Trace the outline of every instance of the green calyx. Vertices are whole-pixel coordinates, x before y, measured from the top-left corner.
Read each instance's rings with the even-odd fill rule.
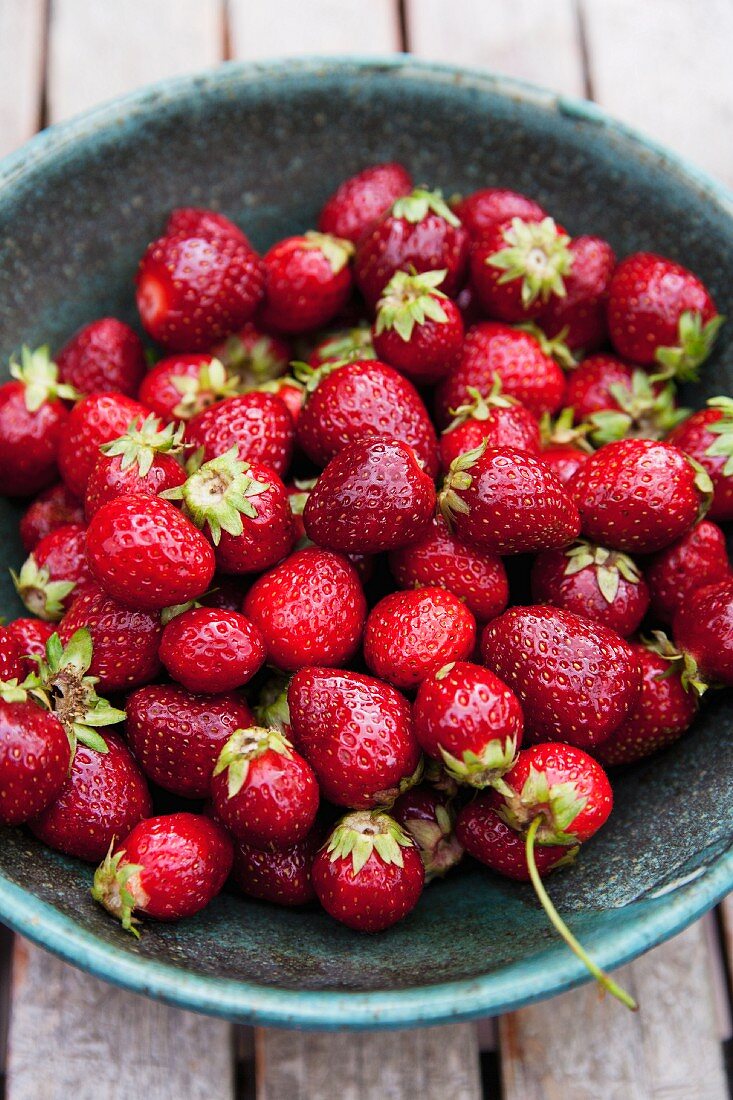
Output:
[[[579,795],[575,783],[567,782],[550,784],[544,771],[530,767],[528,778],[520,792],[513,791],[505,795],[504,804],[498,812],[507,825],[523,833],[537,816],[541,819],[540,824],[535,827],[537,843],[541,845],[556,845],[571,846],[578,843],[578,838],[570,830],[572,824],[585,807],[587,799]]]
[[[572,267],[573,255],[569,248],[570,236],[559,231],[553,219],[548,217],[539,222],[526,222],[516,216],[503,234],[506,246],[486,258],[486,264],[503,272],[498,281],[501,285],[521,279],[521,299],[525,309],[538,299],[546,303],[551,296],[564,297],[566,293],[563,276],[569,273]]]
[[[441,746],[440,751],[446,771],[460,783],[480,789],[493,785],[509,771],[515,762],[518,747],[516,738],[503,738],[497,737],[490,740],[479,754],[465,750],[459,758],[449,753]]]
[[[418,274],[399,271],[395,273],[385,288],[378,304],[375,330],[377,335],[393,329],[405,343],[411,338],[415,325],[423,325],[428,319],[438,323],[447,323],[449,317],[440,301],[448,297],[438,288],[445,279],[447,268]]]
[[[260,694],[258,705],[253,710],[255,717],[262,727],[277,730],[282,736],[290,727],[290,716],[287,693],[290,678],[283,676],[275,676],[266,683]]]
[[[113,854],[113,841],[104,860],[95,872],[91,892],[92,897],[121,922],[123,929],[132,933],[138,939],[140,934],[136,926],[141,922],[133,915],[134,910],[145,903],[144,895],[138,878],[143,870],[142,865],[123,862],[126,851],[122,850]]]
[[[454,418],[447,427],[444,432],[451,431],[469,419],[483,422],[489,419],[493,408],[510,408],[519,404],[518,400],[502,394],[502,384],[499,375],[495,372],[491,390],[485,396],[475,387],[471,386],[467,387],[467,392],[471,400],[449,411]]]
[[[269,483],[259,482],[251,476],[249,464],[239,459],[237,445],[224,454],[203,464],[189,476],[184,484],[167,490],[159,495],[167,500],[182,500],[184,510],[196,526],[203,528],[208,525],[212,541],[218,546],[223,530],[235,537],[243,533],[242,515],[255,519],[258,514],[253,499],[270,489]]]
[[[294,481],[295,487],[300,491],[289,494],[289,501],[291,512],[293,516],[302,516],[310,494],[317,482],[318,478],[299,480]]]
[[[321,364],[317,367],[313,367],[309,363],[298,360],[292,361],[291,366],[296,380],[303,385],[307,395],[315,391],[323,380],[336,370],[347,365],[350,360],[344,359],[342,360],[330,360]]]
[[[41,685],[39,678],[36,674],[30,674],[20,683],[16,677],[5,681],[0,681],[0,699],[7,703],[23,703],[31,700],[48,710],[50,706],[48,695]]]
[[[171,376],[171,383],[181,396],[181,400],[173,410],[174,415],[180,420],[187,420],[219,400],[238,394],[240,390],[240,380],[236,374],[229,373],[221,361],[214,358],[208,363],[203,364],[196,375],[192,377],[177,375]]]
[[[337,824],[327,843],[327,849],[331,862],[341,859],[351,860],[353,876],[357,875],[375,852],[383,863],[404,867],[402,849],[414,847],[413,841],[392,817],[381,811],[357,811],[346,816]]]
[[[593,426],[588,422],[575,423],[574,409],[570,407],[565,407],[554,420],[549,413],[544,413],[540,420],[540,433],[543,446],[553,445],[572,446],[586,453],[592,453],[593,449],[587,438]]]
[[[72,386],[58,381],[58,366],[51,360],[48,346],[43,346],[35,350],[23,345],[21,352],[21,362],[11,358],[9,369],[10,376],[23,384],[25,405],[29,412],[35,412],[46,402],[60,399],[78,402],[82,395]]]
[[[19,597],[32,615],[46,621],[59,621],[64,613],[64,601],[71,593],[76,586],[74,581],[53,581],[47,568],[38,566],[35,556],[31,552],[18,573],[11,569],[10,574]]]
[[[617,597],[621,579],[633,584],[639,584],[641,580],[641,572],[631,558],[624,553],[593,544],[585,540],[579,540],[563,552],[568,560],[564,572],[565,576],[571,576],[589,568],[594,570],[598,587],[604,599],[608,604],[612,604]]]
[[[230,799],[240,792],[247,778],[251,762],[270,750],[290,758],[292,757],[292,745],[277,728],[251,727],[236,730],[227,741],[220,753],[213,773],[215,777],[227,771],[227,792]]]
[[[705,455],[712,457],[722,457],[727,458],[722,470],[723,477],[733,475],[733,399],[721,396],[709,399],[707,404],[710,408],[720,412],[721,416],[717,421],[706,425],[706,430],[717,438],[706,450]]]
[[[469,472],[472,467],[483,455],[487,447],[486,440],[481,445],[459,456],[451,463],[442,488],[438,495],[438,508],[448,528],[452,529],[453,524],[456,514],[466,515],[469,511],[469,506],[459,494],[471,488],[473,477]]]
[[[592,414],[589,418],[592,428],[590,439],[597,448],[610,442],[626,438],[660,439],[689,415],[690,410],[676,407],[676,386],[670,382],[656,390],[654,381],[645,370],[634,370],[629,387],[617,381],[608,388],[619,408],[614,410],[603,410]]]
[[[219,348],[219,361],[239,387],[253,387],[276,378],[282,371],[282,359],[273,352],[272,342],[269,336],[263,334],[250,345],[246,345],[239,335],[233,334],[228,337]]]
[[[333,360],[343,362],[365,359],[376,359],[376,353],[372,341],[371,327],[367,324],[360,325],[334,333],[329,339],[320,346],[319,355],[325,360]]]
[[[694,693],[699,699],[709,688],[720,686],[706,681],[700,676],[697,664],[693,657],[688,653],[677,648],[662,630],[654,630],[650,637],[642,637],[641,640],[647,649],[670,663],[667,672],[662,674],[660,678],[665,678],[675,675],[679,676],[682,685],[685,691]]]
[[[696,381],[699,376],[699,368],[711,352],[725,318],[718,314],[705,324],[699,311],[686,311],[681,314],[678,324],[678,343],[674,346],[656,348],[655,359],[662,369],[654,376],[659,379],[675,378],[681,381]]]
[[[435,214],[442,218],[453,227],[458,227],[462,224],[459,219],[444,200],[441,190],[432,191],[418,187],[409,195],[398,199],[392,204],[391,215],[396,218],[401,218],[412,224],[416,224],[422,221],[431,213]]]
[[[714,486],[711,478],[708,472],[698,461],[686,453],[685,458],[695,474],[694,481],[694,485],[700,496],[700,502],[698,508],[697,519],[698,523],[707,513],[712,505],[714,494]]]
[[[565,341],[569,330],[567,325],[554,337],[549,337],[538,325],[531,321],[525,321],[512,327],[528,333],[537,341],[543,354],[553,358],[558,365],[566,370],[574,370],[580,363]]]
[[[307,249],[316,249],[320,250],[328,262],[334,275],[339,273],[349,262],[354,253],[355,248],[352,242],[335,236],[314,231],[308,231],[303,235],[304,239],[303,247]]]
[[[184,450],[183,438],[184,426],[171,424],[161,427],[161,421],[153,414],[149,414],[142,422],[138,428],[133,420],[124,434],[111,441],[100,446],[100,451],[110,457],[119,456],[121,469],[125,470],[134,464],[138,465],[139,477],[146,477],[157,454],[177,455]]]
[[[256,388],[258,392],[270,393],[278,396],[284,387],[289,387],[304,393],[305,388],[303,384],[290,375],[284,375],[259,384]]]
[[[453,833],[454,821],[453,816],[447,807],[439,804],[435,807],[435,821],[428,821],[421,818],[410,818],[405,821],[404,828],[414,841],[420,852],[425,870],[425,879],[426,883],[443,876],[460,860],[464,850]]]

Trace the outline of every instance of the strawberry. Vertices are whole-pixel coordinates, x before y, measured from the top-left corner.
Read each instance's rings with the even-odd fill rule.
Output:
[[[526,737],[533,742],[551,740],[564,741],[582,748],[593,748],[607,738],[623,721],[639,692],[641,675],[638,659],[632,648],[615,633],[605,627],[565,610],[540,606],[536,607],[513,607],[487,625],[482,635],[481,650],[484,661],[518,696],[524,713]]]
[[[24,659],[26,652],[17,633],[9,627],[0,625],[0,684],[10,680],[20,681],[25,678],[26,664]],[[28,671],[35,671],[34,662]]]
[[[117,497],[101,507],[92,518],[86,534],[86,553],[92,574],[110,596],[133,607],[154,610],[196,599],[206,591],[213,577],[215,566],[214,551],[201,533],[175,506],[160,498],[138,494]]]
[[[706,472],[676,447],[665,443],[642,439],[628,439],[609,443],[593,455],[573,477],[567,487],[579,510],[583,534],[588,538],[609,548],[635,553],[649,553],[662,549],[686,533],[705,512],[712,494],[712,484]]]
[[[127,697],[127,736],[129,744],[143,771],[148,778],[164,789],[185,798],[203,798],[210,796],[212,773],[220,752],[236,729],[249,727],[254,720],[246,702],[235,693],[199,694],[173,684],[154,684],[139,688]]]
[[[424,866],[426,884],[437,877],[442,877],[462,859],[463,850],[454,833],[455,818],[449,798],[426,784],[405,791],[396,801],[391,811],[392,816],[418,847]]]
[[[650,600],[648,587],[637,565],[625,554],[580,539],[567,548],[542,551],[535,559],[531,575],[532,597],[537,604],[550,604],[602,624],[625,638],[637,630],[647,611]]]
[[[149,412],[144,405],[120,393],[92,394],[81,400],[71,412],[59,445],[58,464],[63,480],[70,492],[80,499],[84,498],[87,482],[98,459],[100,446],[114,440],[126,432],[133,422],[139,427]]]
[[[79,396],[74,389],[58,380],[58,368],[50,359],[47,346],[33,351],[23,346],[20,364],[11,359],[10,372],[13,380],[0,385],[0,475],[5,495],[22,497],[32,495],[52,484],[57,478],[57,461],[60,444],[68,427],[70,414],[63,400],[74,400]]]
[[[476,623],[472,614],[453,593],[438,587],[425,587],[417,589],[394,592],[381,599],[369,613],[364,632],[364,660],[375,675],[401,689],[415,688],[426,678],[449,662],[465,660],[472,654],[476,639]]]
[[[19,674],[14,671],[7,675],[0,672],[0,678],[7,679],[14,678],[17,674],[21,680],[27,674],[37,672],[37,662],[32,658],[45,656],[47,641],[56,630],[56,624],[33,618],[20,618],[12,621],[4,628],[5,632],[15,638],[20,648],[20,653],[24,655],[21,660],[21,670]]]
[[[25,687],[14,678],[0,683],[0,823],[12,825],[27,821],[46,808],[56,796],[64,783],[71,763],[70,743],[58,718],[52,714],[31,695],[32,683]]]
[[[181,234],[213,240],[230,238],[249,245],[248,238],[237,225],[220,213],[206,208],[184,207],[174,209],[169,216],[165,228],[165,236],[177,236]]]
[[[320,845],[321,837],[319,830],[312,830],[305,839],[292,846],[282,849],[272,848],[262,850],[240,841],[234,843],[234,860],[230,882],[244,895],[290,907],[303,905],[315,899],[311,878],[312,865]]]
[[[174,456],[182,451],[182,426],[177,429],[171,424],[163,428],[158,418],[151,413],[137,428],[133,422],[124,434],[100,447],[101,452],[88,479],[85,494],[85,512],[88,522],[103,505],[123,495],[144,494],[154,496],[179,485],[186,480],[185,472]]]
[[[694,589],[686,601],[681,604],[674,617],[672,631],[676,645],[688,659],[692,658],[696,669],[695,678],[711,684],[733,685],[733,578],[729,577]]]
[[[573,270],[574,255],[570,248],[570,238],[549,216],[537,221],[513,217],[489,226],[472,248],[470,265],[472,282],[482,307],[490,317],[506,322],[524,321],[537,316],[552,299],[566,297],[564,278]]]
[[[514,693],[490,670],[465,661],[460,661],[445,666],[424,679],[419,686],[413,706],[413,719],[415,735],[423,751],[431,757],[442,762],[449,774],[459,782],[480,788],[497,782],[512,766],[522,739],[524,724],[522,709]]]
[[[305,386],[292,376],[284,376],[258,385],[258,392],[274,395],[283,403],[290,414],[294,424],[297,424],[305,399]]]
[[[580,526],[577,509],[561,484],[539,458],[510,447],[492,448],[482,444],[479,448],[462,455],[451,464],[438,499],[441,512],[448,526],[454,528],[459,538],[471,544],[502,554],[523,553],[565,546],[579,534]]]
[[[140,386],[139,398],[157,417],[166,422],[190,419],[219,400],[237,395],[240,383],[235,373],[226,369],[220,361],[204,353],[184,354],[176,354],[160,360],[148,373]]]
[[[329,915],[351,928],[367,932],[381,931],[402,919],[415,907],[423,890],[425,875],[421,856],[413,842],[394,820],[386,814],[362,811],[349,814],[340,821],[316,857],[312,871],[312,881],[318,900]]]
[[[492,552],[461,543],[448,529],[442,517],[436,517],[423,535],[413,543],[390,553],[389,568],[398,587],[408,589],[421,586],[436,586],[446,588],[461,600],[478,621],[485,622],[499,615],[507,606],[509,593],[506,572],[500,557]]]
[[[294,440],[294,424],[286,405],[277,397],[268,393],[254,391],[229,398],[205,409],[189,420],[186,426],[186,440],[191,446],[203,448],[203,457],[207,462],[224,454],[236,445],[239,458],[244,461],[265,463],[281,477],[285,475],[290,463]]]
[[[327,363],[344,363],[359,360],[376,359],[377,355],[372,342],[372,326],[366,322],[362,322],[351,328],[335,330],[319,341],[308,357],[308,364],[315,369]]]
[[[366,615],[366,603],[358,576],[352,565],[340,555],[314,547],[297,551],[280,564],[256,580],[244,600],[243,612],[260,630],[264,638],[269,662],[287,672],[310,665],[339,665],[351,659],[358,648]]]
[[[685,417],[687,410],[677,409],[674,384],[654,383],[646,371],[632,367],[611,355],[597,355],[584,360],[570,375],[566,396],[566,403],[573,408],[576,422],[586,421],[592,425],[591,440],[596,446],[625,437],[660,438]]]
[[[11,575],[18,594],[30,613],[45,620],[59,621],[77,597],[95,585],[86,560],[86,532],[84,527],[70,524],[56,529],[42,539],[27,559],[17,574],[11,569]]]
[[[120,921],[124,929],[139,937],[137,912],[161,921],[171,921],[194,915],[206,906],[221,890],[232,868],[233,852],[231,841],[222,827],[203,815],[183,812],[149,818],[136,825],[122,841],[116,841],[95,873],[92,896]]]
[[[393,275],[399,270],[421,272],[443,270],[447,272],[440,288],[448,295],[454,294],[462,283],[468,259],[469,239],[459,220],[443,200],[440,192],[416,189],[410,195],[398,198],[387,212],[362,236],[357,245],[354,269],[356,283],[370,306],[374,306]]]
[[[371,554],[400,547],[419,537],[431,521],[435,507],[434,483],[421,467],[412,448],[399,441],[370,437],[348,444],[328,464],[308,496],[303,515],[305,530],[310,540],[327,549]]]
[[[336,804],[362,809],[388,804],[402,791],[413,785],[419,777],[421,753],[413,731],[409,703],[398,691],[377,679],[349,670],[309,667],[296,672],[288,686],[287,702],[294,743],[314,769],[324,797]]]
[[[242,686],[250,680],[264,663],[266,652],[261,633],[243,614],[233,611],[202,607],[190,609],[172,619],[164,628],[159,651],[162,662],[173,679],[192,692],[217,692],[228,691]]]
[[[504,396],[514,397],[538,418],[545,412],[554,413],[562,406],[566,385],[563,373],[549,350],[545,351],[535,333],[492,322],[485,322],[473,326],[466,334],[460,363],[435,390],[435,408],[438,425],[444,429],[450,422],[455,410],[470,401],[470,386],[485,396],[490,393],[498,375]]]
[[[250,321],[212,349],[212,353],[224,366],[227,371],[235,376],[242,387],[258,386],[285,374],[293,357],[290,345],[283,339],[266,332]]]
[[[498,812],[496,795],[490,792],[480,794],[462,808],[458,815],[455,828],[456,838],[469,855],[504,877],[521,882],[530,882],[530,874],[527,861],[524,837],[504,821]],[[572,863],[578,851],[578,846],[542,845],[534,851],[539,874],[543,876],[554,870]]]
[[[565,296],[553,296],[537,316],[537,322],[549,338],[560,337],[572,351],[584,349],[586,353],[596,350],[606,342],[608,330],[606,312],[611,280],[616,264],[616,257],[609,243],[599,237],[581,236],[572,240],[567,246],[572,258],[569,272],[564,278]]]
[[[444,269],[439,271],[427,271],[420,274],[411,274],[401,271],[396,272],[384,289],[377,305],[377,314],[373,332],[373,343],[377,356],[406,375],[417,384],[433,383],[444,377],[459,360],[463,342],[464,328],[460,310],[439,288],[447,275]]]
[[[575,472],[582,467],[593,450],[586,437],[591,429],[591,425],[586,423],[575,424],[574,408],[568,407],[562,410],[554,420],[547,414],[543,415],[540,422],[540,433],[543,445],[540,456],[545,465],[554,472],[563,485],[567,485]]]
[[[546,212],[535,201],[520,193],[505,189],[493,188],[485,188],[472,193],[452,204],[454,211],[473,241],[478,241],[497,224],[506,222],[516,217],[533,222],[539,222],[546,216]]]
[[[515,399],[501,394],[501,383],[497,375],[494,385],[485,397],[474,386],[468,389],[468,401],[454,410],[454,418],[441,435],[439,443],[442,472],[447,473],[453,461],[465,453],[481,446],[484,442],[491,447],[508,447],[525,451],[538,456],[540,452],[540,427],[535,417]]]
[[[143,327],[153,339],[172,351],[204,351],[216,341],[239,328],[254,314],[264,295],[265,269],[262,261],[247,242],[230,235],[204,236],[180,232],[175,235],[158,238],[149,245],[140,262],[136,277],[136,301]]]
[[[266,294],[264,306],[259,316],[263,326],[285,333],[305,332],[326,324],[336,316],[348,299],[353,284],[349,262],[353,253],[353,245],[349,241],[325,234],[309,231],[304,234],[287,238],[275,244],[263,257],[266,274]]]
[[[346,364],[327,365],[308,379],[308,395],[297,425],[298,444],[311,460],[323,467],[346,445],[364,437],[375,435],[399,440],[411,446],[430,477],[434,477],[438,469],[437,443],[434,430],[425,407],[417,391],[409,381],[391,367],[376,360],[359,360]]]
[[[699,367],[709,355],[723,320],[720,316],[706,287],[694,274],[681,265],[653,253],[639,252],[628,256],[618,264],[611,282],[608,306],[608,321],[611,340],[619,355],[642,365],[655,365],[666,376],[686,380],[695,380]]]
[[[234,732],[221,750],[214,769],[211,787],[213,804],[216,815],[237,840],[262,848],[288,848],[305,839],[314,824],[319,802],[319,790],[314,771],[308,763],[277,730],[253,726]]]
[[[690,529],[681,539],[655,554],[645,563],[644,574],[651,596],[651,608],[654,616],[670,625],[677,611],[687,600],[696,587],[728,578],[731,574],[724,533],[718,526],[708,520],[703,520]]]
[[[144,347],[138,335],[127,325],[113,317],[105,317],[84,326],[66,343],[56,357],[60,379],[83,395],[113,391],[134,398],[147,371]]]
[[[713,484],[713,498],[708,514],[711,519],[726,522],[733,519],[733,399],[726,397],[708,399],[708,408],[695,412],[675,428],[666,439],[699,463],[708,474]]]
[[[29,506],[23,514],[19,524],[19,532],[22,544],[27,553],[31,553],[42,538],[58,528],[70,524],[83,525],[85,521],[83,504],[73,495],[63,483],[59,483],[42,492]]]
[[[395,161],[369,166],[355,175],[344,180],[326,202],[319,215],[318,226],[320,232],[344,238],[356,245],[360,238],[395,201],[410,194],[412,190],[412,179],[406,168]]]
[[[563,486],[567,486],[576,472],[584,466],[589,457],[589,453],[573,445],[557,444],[550,444],[542,450],[540,457],[543,463],[553,473]]]

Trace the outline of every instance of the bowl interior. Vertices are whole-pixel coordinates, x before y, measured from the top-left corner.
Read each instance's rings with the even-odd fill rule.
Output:
[[[606,235],[620,253],[647,247],[680,259],[706,279],[723,313],[733,316],[733,218],[719,194],[622,131],[552,100],[483,78],[404,63],[327,63],[224,70],[213,76],[173,84],[90,116],[34,148],[0,175],[0,362],[22,343],[59,345],[77,326],[98,315],[114,314],[134,322],[131,282],[137,259],[174,205],[213,205],[241,222],[258,247],[312,224],[322,201],[341,179],[373,160],[402,159],[415,177],[450,193],[495,184],[528,191],[573,232]],[[408,921],[378,938],[353,935],[318,912],[293,913],[225,896],[198,918],[177,926],[148,927],[139,943],[121,933],[89,898],[90,868],[48,851],[20,831],[5,830],[0,845],[0,874],[50,904],[121,957],[149,959],[203,977],[299,991],[393,991],[494,974],[504,980],[530,960],[535,969],[534,994],[552,991],[570,973],[529,890],[469,868],[430,888]],[[616,779],[617,809],[603,833],[585,849],[576,867],[552,880],[552,894],[593,944],[640,917],[651,894],[714,863],[733,835],[733,724],[725,698],[709,701],[690,738]],[[732,390],[733,326],[727,325],[695,400]],[[23,559],[15,528],[20,508],[0,500],[3,565],[16,565]],[[6,574],[0,577],[0,612],[9,617],[20,612]],[[251,1008],[244,992],[237,1013],[246,1017]],[[289,1002],[290,1019],[298,1020],[297,1000]],[[480,1008],[496,1007],[488,994]],[[461,1012],[460,1002],[442,1012]]]

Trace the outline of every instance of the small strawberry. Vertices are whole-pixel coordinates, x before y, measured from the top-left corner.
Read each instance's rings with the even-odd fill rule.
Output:
[[[531,575],[532,596],[534,603],[550,604],[603,624],[623,637],[633,634],[638,628],[648,609],[650,600],[648,587],[637,565],[626,555],[618,551],[612,551],[584,540],[578,540],[567,548],[543,551],[535,559]]]
[[[140,688],[128,696],[126,732],[129,744],[145,775],[160,787],[185,798],[203,798],[210,796],[212,773],[220,752],[236,729],[252,726],[253,716],[245,701],[236,693],[198,694],[174,684],[152,684]]]
[[[377,305],[377,314],[373,332],[373,343],[377,356],[406,375],[417,384],[433,383],[445,376],[458,363],[463,342],[464,330],[461,314],[457,306],[440,288],[446,274],[445,270],[411,274],[401,271],[396,272],[385,287]]]
[[[498,812],[496,796],[490,791],[479,795],[461,809],[455,825],[456,838],[470,856],[506,878],[521,882],[530,882],[530,874],[527,861],[525,839],[519,832],[507,825]],[[534,849],[538,873],[542,876],[573,862],[579,850],[578,846],[556,845],[544,845]]]
[[[256,386],[274,379],[285,374],[293,357],[290,345],[283,339],[266,332],[250,321],[212,349],[212,353],[224,366],[227,371],[236,377],[242,388]]]
[[[26,552],[30,554],[43,538],[57,528],[70,524],[83,525],[85,521],[83,504],[68,489],[63,483],[59,483],[42,492],[28,507],[21,518],[19,525],[20,538]]]
[[[537,316],[537,322],[549,338],[560,337],[572,351],[584,349],[586,353],[594,351],[606,342],[608,329],[606,312],[610,285],[616,263],[616,257],[609,243],[599,237],[583,236],[572,239],[568,246],[572,259],[570,271],[564,278],[565,295],[561,297],[553,296]]]
[[[485,188],[472,193],[452,204],[454,211],[461,221],[473,241],[478,241],[497,224],[506,222],[516,217],[533,222],[539,222],[546,216],[546,212],[535,201],[520,193],[505,189],[495,188]]]
[[[19,677],[21,679],[31,673],[37,672],[37,662],[32,658],[45,656],[46,650],[46,643],[56,630],[56,624],[33,618],[18,618],[7,624],[4,630],[15,638],[23,655],[21,663],[22,667]],[[9,675],[0,674],[0,679],[12,678],[17,674],[14,672]]]
[[[59,621],[77,597],[95,585],[87,563],[86,554],[86,532],[84,527],[70,524],[56,529],[42,539],[26,560],[17,574],[11,569],[11,575],[18,594],[31,614],[48,621]]]
[[[235,373],[227,370],[221,362],[204,353],[176,354],[160,360],[147,374],[140,387],[139,398],[158,417],[165,422],[189,420],[219,400],[234,396],[239,392],[240,382]]]
[[[419,780],[421,753],[413,731],[409,703],[401,694],[388,685],[370,676],[342,669],[308,667],[297,672],[290,682],[287,695],[288,709],[294,743],[314,769],[324,797],[335,804],[364,809],[391,803],[398,794]]]
[[[454,418],[441,435],[439,442],[442,472],[447,473],[453,461],[469,451],[476,449],[484,443],[491,447],[508,447],[529,452],[537,457],[540,452],[540,427],[536,418],[515,399],[501,394],[501,381],[497,375],[494,384],[486,397],[473,387],[468,390],[469,400],[454,410]]]
[[[358,576],[352,565],[340,555],[314,547],[296,551],[283,562],[257,579],[244,599],[243,612],[261,630],[268,653],[268,660],[278,668],[289,671],[311,665],[339,665],[351,659],[358,648],[366,615],[366,603]]]
[[[302,235],[289,237],[275,244],[263,257],[266,274],[266,291],[265,304],[259,315],[263,325],[284,333],[301,333],[323,326],[336,316],[349,297],[352,281],[349,263],[354,250],[350,241],[317,232],[309,231]]]
[[[607,738],[623,721],[639,693],[641,676],[638,659],[632,648],[615,633],[603,626],[565,610],[542,606],[511,608],[485,628],[481,641],[483,660],[518,696],[524,713],[526,736],[531,742],[557,740],[584,748],[593,748]]]
[[[143,494],[154,496],[181,484],[186,480],[185,472],[175,456],[181,453],[183,428],[176,429],[171,423],[163,428],[157,417],[150,413],[137,428],[133,422],[124,434],[100,447],[101,453],[94,466],[87,482],[85,497],[85,512],[88,522],[102,506],[122,495]]]
[[[335,919],[358,931],[373,932],[381,931],[403,919],[416,905],[423,890],[425,875],[420,853],[410,838],[388,814],[361,811],[349,814],[338,824],[314,861],[312,873],[313,886],[323,908]]]
[[[230,882],[244,895],[288,907],[304,905],[316,898],[311,879],[312,866],[321,842],[320,830],[312,830],[305,839],[288,848],[261,850],[243,842],[236,842],[234,846],[234,860]]]
[[[359,360],[376,359],[377,355],[372,342],[372,326],[366,322],[362,322],[351,328],[333,331],[317,344],[308,357],[308,364],[315,369],[327,363],[344,363]]]
[[[172,619],[164,628],[159,651],[162,662],[173,679],[192,692],[217,692],[228,691],[242,686],[250,680],[264,663],[266,652],[261,633],[246,617],[238,612],[204,607],[190,609]]]
[[[112,391],[135,397],[147,370],[144,348],[138,335],[127,325],[113,317],[105,317],[84,326],[66,343],[56,357],[61,381],[71,386],[82,395]]]
[[[463,455],[452,463],[438,497],[441,512],[448,526],[454,528],[459,538],[471,544],[502,554],[524,553],[565,546],[579,535],[580,525],[577,510],[565,489],[541,460],[526,452],[507,447],[495,448],[483,445]]]
[[[109,852],[95,873],[91,896],[121,922],[123,928],[139,937],[137,912],[161,921],[171,921],[194,915],[206,906],[221,890],[232,868],[233,854],[231,841],[222,827],[204,815],[183,812],[149,818],[136,825],[128,835],[110,845]]]
[[[224,454],[236,445],[239,458],[244,461],[261,462],[272,468],[280,477],[284,476],[289,466],[294,442],[294,423],[284,402],[272,394],[255,391],[229,398],[205,409],[189,420],[186,426],[186,440],[192,447],[203,448],[203,458],[207,462]]]
[[[404,792],[396,801],[391,811],[392,816],[417,845],[424,865],[426,883],[443,876],[460,861],[464,851],[454,834],[455,816],[448,797],[428,785],[421,785]]]
[[[306,534],[313,542],[330,550],[371,554],[400,547],[419,537],[431,521],[435,507],[434,483],[421,467],[412,448],[399,441],[371,437],[346,445],[328,464],[308,496],[303,515]]]
[[[64,783],[71,763],[70,744],[63,727],[57,717],[49,712],[32,694],[33,684],[32,680],[25,686],[14,678],[0,683],[0,823],[14,825],[27,821],[46,808],[56,796]]]
[[[687,659],[691,658],[696,667],[695,678],[709,684],[733,685],[733,577],[724,579],[696,588],[676,612],[672,627],[675,644]]]
[[[27,652],[23,647],[21,640],[17,633],[9,627],[0,625],[0,684],[13,679],[18,683],[25,678],[26,670],[26,662],[24,658]],[[27,671],[35,671],[35,663],[33,663]]]
[[[320,232],[344,238],[356,245],[364,233],[373,226],[374,222],[391,207],[396,200],[411,194],[413,184],[410,174],[400,163],[389,162],[370,166],[343,181],[325,203],[319,215],[318,226]]]
[[[709,475],[713,485],[713,498],[708,514],[711,519],[724,522],[733,520],[733,399],[726,397],[708,399],[708,408],[695,412],[675,428],[666,439],[697,461]]]
[[[576,422],[587,421],[592,427],[589,437],[595,446],[626,437],[659,439],[684,418],[689,410],[677,409],[674,384],[654,382],[645,370],[634,368],[610,355],[597,355],[584,360],[570,375],[566,396],[566,403],[573,408]]]
[[[699,367],[709,355],[723,321],[706,287],[694,274],[681,265],[653,253],[639,252],[628,256],[618,264],[611,282],[608,306],[608,318],[611,341],[620,356],[643,365],[656,365],[665,377],[675,377],[681,380],[695,380]]]
[[[220,213],[206,208],[185,207],[173,209],[165,226],[165,236],[175,236],[182,235],[200,237],[213,240],[230,238],[249,245],[247,237],[236,224]]]
[[[472,614],[453,593],[437,587],[424,587],[391,593],[379,601],[368,615],[364,633],[364,658],[368,667],[375,675],[401,689],[412,689],[449,662],[466,660],[473,651],[476,639],[476,623]]]
[[[469,239],[459,220],[443,200],[440,192],[416,189],[409,195],[397,199],[392,206],[360,239],[357,246],[354,270],[356,283],[369,304],[374,306],[395,272],[413,270],[418,274],[427,271],[447,270],[441,288],[446,294],[453,295],[461,285],[468,260]]]
[[[488,227],[474,246],[471,255],[471,279],[483,308],[490,317],[506,322],[524,321],[537,316],[552,299],[566,297],[564,277],[569,275],[574,265],[574,255],[570,248],[570,237],[548,216],[537,222],[514,217]]]
[[[98,459],[100,446],[114,440],[127,431],[131,423],[142,424],[149,411],[144,405],[120,393],[92,394],[81,400],[74,408],[70,414],[59,445],[58,462],[62,478],[70,492],[80,499],[84,498],[87,482]]]
[[[731,574],[724,533],[718,526],[708,520],[703,520],[690,529],[682,538],[655,554],[645,563],[644,574],[651,596],[651,607],[653,614],[663,622],[671,624],[677,611],[688,599],[694,589],[703,585],[728,578]]]

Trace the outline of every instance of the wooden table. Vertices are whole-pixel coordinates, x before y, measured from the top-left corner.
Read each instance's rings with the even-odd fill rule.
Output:
[[[428,1030],[360,1035],[251,1031],[160,1005],[100,983],[6,933],[0,937],[0,1059],[8,1100],[131,1100],[230,1100],[252,1096],[262,1100],[476,1100],[480,1096],[510,1100],[719,1100],[729,1096],[724,1060],[731,1029],[726,975],[733,966],[733,906],[730,902],[674,940],[625,968],[620,977],[644,1007],[635,1017],[589,987],[499,1019]],[[40,127],[149,81],[214,65],[224,58],[252,59],[279,55],[411,51],[421,57],[493,68],[570,94],[591,96],[611,112],[667,143],[733,186],[733,65],[733,0],[435,0],[19,0],[0,0],[0,155],[16,147]]]

